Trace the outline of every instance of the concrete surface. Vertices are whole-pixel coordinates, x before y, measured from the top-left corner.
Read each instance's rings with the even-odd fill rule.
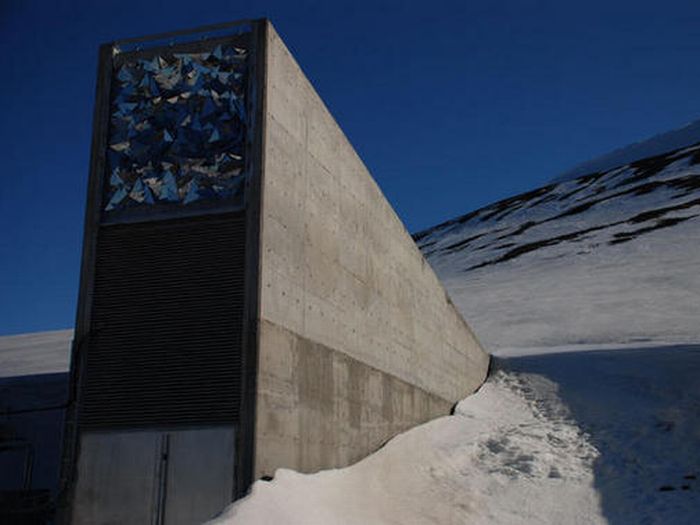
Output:
[[[388,438],[438,414],[447,414],[452,406],[450,402],[354,359],[345,354],[304,338],[279,326],[263,321],[262,330],[258,395],[257,442],[258,451],[257,476],[273,475],[276,468],[285,465],[308,471],[354,463],[382,445]]]
[[[407,427],[446,413],[450,405],[477,389],[486,377],[489,358],[455,308],[389,203],[273,28],[269,29],[267,51],[267,87],[266,96],[261,279],[261,309],[256,444],[257,474],[271,474],[275,467],[289,467],[304,471],[346,465],[373,451],[377,445]],[[380,407],[380,398],[395,387],[402,410],[392,404]],[[349,407],[364,407],[358,428]],[[319,384],[313,388],[304,385],[306,374]],[[353,387],[345,376],[366,378]]]

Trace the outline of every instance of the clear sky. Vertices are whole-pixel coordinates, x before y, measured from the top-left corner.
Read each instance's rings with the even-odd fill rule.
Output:
[[[67,1],[0,0],[1,142],[4,148],[0,193],[0,335],[71,327],[75,311],[98,44],[116,39],[245,18],[269,16],[411,232],[416,231],[506,197],[536,187],[583,160],[700,118],[700,1],[459,1],[447,2],[321,1],[99,0]]]

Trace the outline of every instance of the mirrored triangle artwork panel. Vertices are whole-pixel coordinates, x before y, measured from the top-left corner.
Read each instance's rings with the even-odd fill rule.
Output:
[[[246,139],[248,124],[246,105],[249,50],[225,41],[200,52],[177,52],[167,48],[155,54],[116,55],[111,85],[109,135],[107,153],[107,181],[104,202],[104,212],[168,205],[184,206],[197,202],[223,201],[242,205],[246,167]]]

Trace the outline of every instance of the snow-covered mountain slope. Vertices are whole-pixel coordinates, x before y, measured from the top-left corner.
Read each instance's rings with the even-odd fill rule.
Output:
[[[680,347],[612,348],[607,351],[548,352],[499,360],[494,374],[479,392],[459,403],[454,416],[443,417],[398,436],[373,455],[348,468],[305,475],[280,469],[272,482],[257,481],[250,496],[232,505],[210,525],[328,525],[397,525],[532,524],[695,525],[700,504],[700,457],[697,453],[697,440],[700,433],[700,387],[696,381],[700,370],[700,345]]]
[[[659,134],[646,140],[640,141],[580,164],[556,177],[553,182],[560,182],[593,173],[606,171],[640,159],[658,155],[671,151],[681,149],[700,142],[700,119],[678,129]]]
[[[417,242],[455,302],[489,351],[509,346],[542,346],[581,343],[617,343],[635,341],[700,341],[700,152],[700,144],[610,170],[550,185],[499,202],[414,235]]]

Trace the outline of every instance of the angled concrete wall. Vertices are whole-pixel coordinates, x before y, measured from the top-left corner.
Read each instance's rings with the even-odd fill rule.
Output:
[[[484,381],[489,359],[456,309],[374,180],[273,28],[268,25],[261,247],[261,307],[256,436],[256,475],[271,475],[277,467],[289,467],[304,471],[347,465],[365,456],[398,432],[436,416],[446,414],[452,404],[475,390]]]

